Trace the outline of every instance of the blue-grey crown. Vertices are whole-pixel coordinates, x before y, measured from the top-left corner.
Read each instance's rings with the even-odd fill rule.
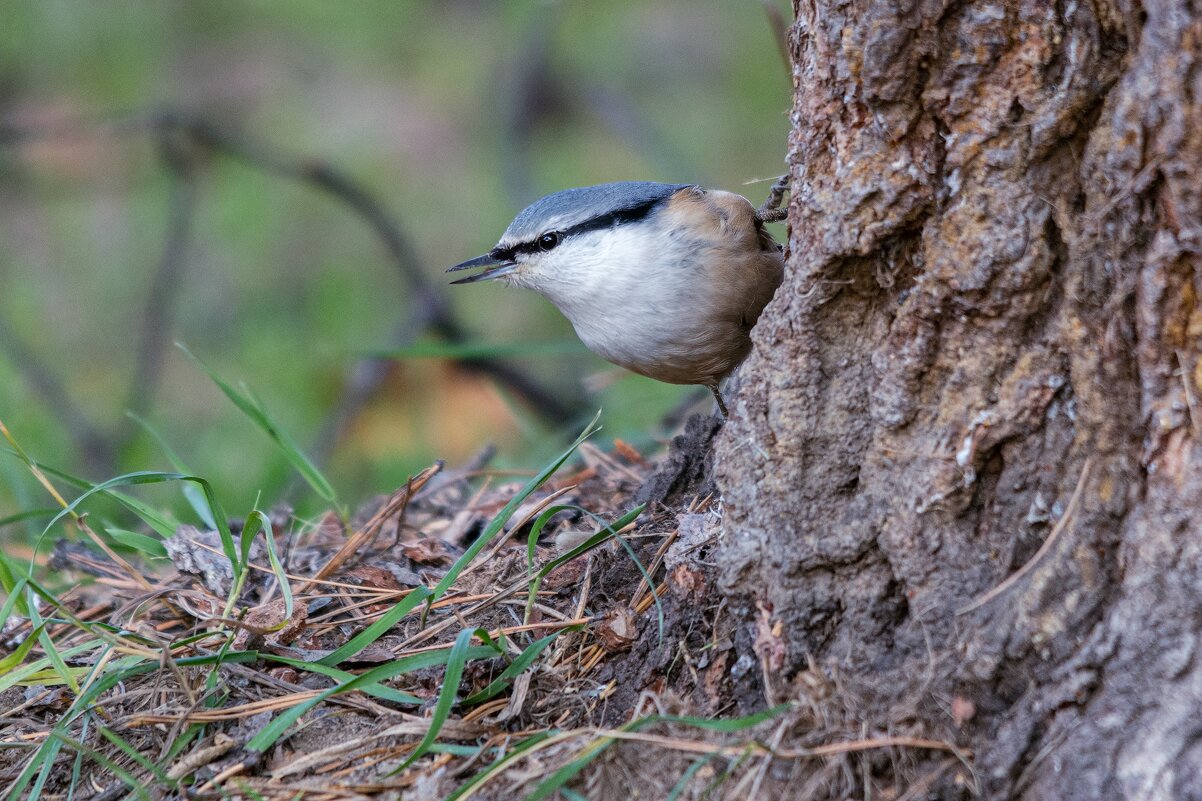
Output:
[[[552,231],[571,233],[584,229],[606,226],[641,217],[677,191],[691,185],[628,181],[568,189],[550,194],[538,200],[519,213],[502,236],[501,245],[507,247],[531,241],[541,234]]]

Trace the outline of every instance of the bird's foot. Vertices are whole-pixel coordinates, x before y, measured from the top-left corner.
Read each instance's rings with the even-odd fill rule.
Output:
[[[769,195],[762,205],[755,212],[756,219],[762,223],[779,222],[787,218],[787,209],[782,207],[784,196],[790,189],[790,174],[786,173],[777,178],[770,190]]]
[[[720,415],[724,423],[728,418],[728,411],[717,384],[706,385],[710,390],[717,404]]]

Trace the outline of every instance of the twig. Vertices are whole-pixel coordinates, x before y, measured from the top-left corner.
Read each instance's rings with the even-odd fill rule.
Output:
[[[1067,507],[1049,535],[1034,555],[1022,567],[991,590],[970,603],[956,610],[955,615],[962,615],[979,608],[1003,593],[1031,571],[1051,549],[1074,515],[1092,465],[1088,456],[1082,467],[1081,473]]]
[[[773,760],[770,754],[765,754],[757,771],[746,775],[754,776],[749,793],[744,797],[751,798],[758,798],[760,789]],[[782,720],[778,725],[767,747],[772,751],[779,749],[788,724],[788,720]]]
[[[397,490],[384,506],[380,509],[364,527],[350,536],[339,550],[332,556],[297,590],[298,594],[307,591],[314,583],[329,577],[350,557],[368,548],[386,521],[395,516],[402,517],[411,497],[432,477],[442,469],[444,463],[439,461],[407,481],[406,485]]]
[[[381,202],[347,175],[331,165],[315,160],[285,158],[273,150],[218,127],[208,120],[178,111],[166,111],[152,118],[154,130],[177,130],[189,136],[198,144],[239,160],[264,172],[309,185],[326,193],[345,204],[368,224],[384,246],[393,264],[417,296],[416,304],[425,311],[432,325],[450,318],[449,306],[426,278],[415,250],[400,228],[389,216]]]
[[[884,736],[853,741],[832,743],[808,748],[787,749],[775,750],[756,742],[750,745],[754,752],[768,754],[777,759],[790,760],[808,759],[896,747],[948,752],[954,755],[967,765],[967,753],[946,741],[904,736]],[[748,749],[748,745],[723,746],[701,741],[695,741],[641,732],[609,729],[596,731],[596,736],[640,742],[689,753],[739,755]]]

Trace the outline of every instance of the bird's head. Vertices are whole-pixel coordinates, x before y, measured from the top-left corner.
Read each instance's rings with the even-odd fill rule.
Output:
[[[452,282],[458,284],[496,279],[554,295],[554,286],[569,280],[579,283],[583,274],[604,270],[605,265],[620,262],[614,255],[655,229],[655,216],[672,195],[690,185],[645,182],[620,182],[565,190],[545,196],[522,211],[507,228],[496,246],[487,253],[449,268],[448,272],[479,268],[483,271]]]

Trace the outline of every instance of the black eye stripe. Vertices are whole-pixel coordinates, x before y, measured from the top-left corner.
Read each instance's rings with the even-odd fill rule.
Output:
[[[566,238],[575,234],[603,229],[644,219],[656,208],[665,202],[669,198],[657,198],[635,206],[623,209],[619,209],[582,222],[561,231],[561,238]]]
[[[575,225],[556,231],[541,234],[532,241],[524,242],[504,248],[494,249],[491,254],[496,258],[511,261],[518,254],[533,253],[552,249],[574,235],[607,228],[644,219],[657,207],[668,200],[668,198],[657,198],[635,206],[610,212],[584,221]],[[548,247],[543,247],[540,243],[545,236],[556,236],[556,243]]]
[[[525,254],[548,251],[553,249],[565,239],[564,235],[558,232],[549,232],[541,235],[534,241],[521,243],[507,248],[494,250],[491,254],[495,257],[511,260],[518,254]]]

